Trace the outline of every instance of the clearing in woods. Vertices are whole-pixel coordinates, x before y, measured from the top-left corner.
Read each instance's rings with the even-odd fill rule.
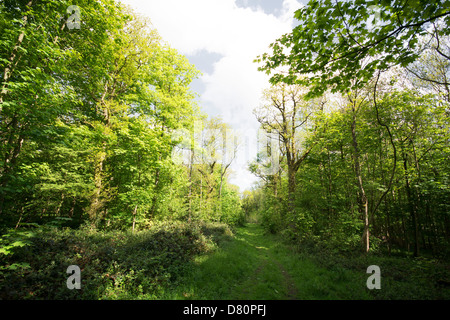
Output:
[[[312,261],[294,252],[284,244],[275,236],[265,233],[263,227],[257,224],[250,223],[237,229],[235,237],[212,254],[199,256],[183,278],[179,280],[175,289],[164,298],[170,299],[244,300],[283,300],[346,299],[370,299],[366,285],[367,274],[339,268],[328,270],[320,267]]]

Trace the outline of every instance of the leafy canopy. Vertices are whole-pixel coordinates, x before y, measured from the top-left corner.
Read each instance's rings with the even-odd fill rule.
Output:
[[[272,52],[258,56],[255,62],[262,63],[259,70],[272,75],[271,84],[283,81],[289,84],[296,83],[311,86],[309,96],[321,94],[329,88],[335,91],[343,92],[363,86],[377,71],[385,69],[392,65],[406,66],[415,60],[419,55],[417,48],[418,36],[425,34],[432,23],[441,20],[446,27],[439,31],[441,35],[448,35],[450,22],[450,1],[393,0],[369,1],[356,0],[348,1],[311,0],[308,4],[295,12],[295,17],[299,23],[292,32],[283,36],[270,45]]]

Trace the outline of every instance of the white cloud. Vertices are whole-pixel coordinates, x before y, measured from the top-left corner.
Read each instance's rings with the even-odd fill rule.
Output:
[[[267,14],[260,10],[237,7],[234,0],[141,0],[122,0],[123,3],[129,4],[138,12],[149,17],[163,39],[182,54],[187,55],[194,55],[202,50],[219,54],[223,57],[215,64],[213,73],[203,75],[201,79],[205,85],[205,90],[200,97],[200,102],[220,112],[224,121],[237,130],[246,130],[250,132],[256,132],[257,124],[251,111],[259,104],[262,90],[269,85],[267,76],[257,70],[257,65],[252,61],[259,55],[268,51],[268,45],[283,34],[291,31],[293,12],[302,5],[295,0],[283,0],[281,14],[277,15]],[[231,181],[240,186],[241,190],[249,187],[251,183],[255,178],[246,171],[245,162],[249,161],[248,150],[256,151],[255,146],[247,146],[234,166],[236,178]],[[250,137],[250,141],[254,141],[254,137]]]

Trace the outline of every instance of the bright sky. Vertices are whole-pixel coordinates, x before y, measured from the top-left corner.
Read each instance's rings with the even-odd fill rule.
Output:
[[[256,177],[246,170],[248,162],[254,159],[257,151],[256,138],[258,124],[252,112],[260,103],[262,90],[268,86],[268,77],[257,69],[257,64],[252,62],[257,56],[269,51],[267,46],[282,35],[291,31],[294,24],[293,12],[302,6],[301,0],[129,0],[120,0],[129,5],[138,13],[149,17],[164,41],[184,55],[204,74],[192,84],[192,89],[199,94],[199,104],[204,112],[212,116],[219,116],[239,134],[243,143],[237,158],[231,167],[233,173],[230,177],[230,182],[238,186],[243,191],[250,188]]]

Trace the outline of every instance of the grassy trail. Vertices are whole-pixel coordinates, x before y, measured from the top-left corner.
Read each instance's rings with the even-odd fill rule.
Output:
[[[238,228],[234,239],[226,243],[218,250],[212,254],[198,257],[184,277],[178,281],[176,288],[166,294],[164,299],[188,299],[195,300],[199,299],[220,300],[273,300],[320,299],[370,299],[366,285],[367,275],[357,273],[341,268],[327,270],[319,267],[313,262],[294,253],[274,236],[265,234],[263,228],[256,224],[248,224],[244,227]]]

